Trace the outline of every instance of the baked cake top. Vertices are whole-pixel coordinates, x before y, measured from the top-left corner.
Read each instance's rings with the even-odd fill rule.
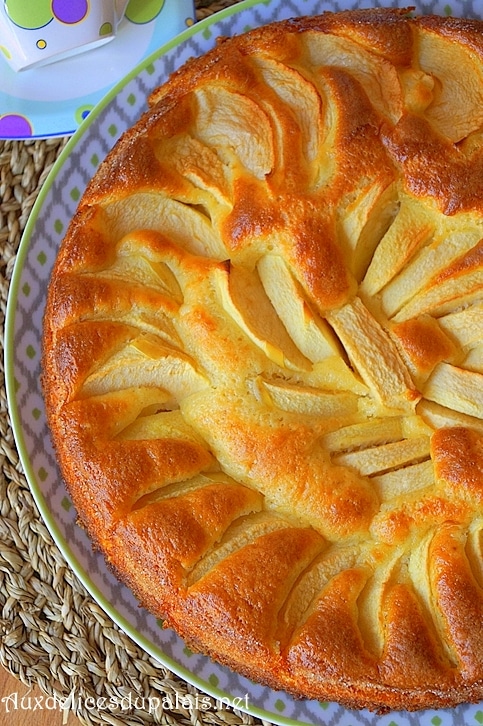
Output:
[[[297,694],[381,710],[449,705],[483,696],[482,516],[483,484],[483,195],[483,26],[480,22],[433,16],[412,18],[406,10],[361,10],[283,21],[219,43],[207,56],[189,62],[151,97],[149,110],[108,155],[85,193],[63,243],[52,276],[44,324],[43,382],[49,423],[61,468],[82,521],[113,567],[147,607],[172,625],[189,643],[252,678]]]

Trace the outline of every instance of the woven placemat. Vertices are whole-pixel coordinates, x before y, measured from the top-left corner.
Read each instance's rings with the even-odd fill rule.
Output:
[[[121,726],[128,724],[255,724],[263,721],[219,703],[203,694],[170,672],[134,643],[104,612],[91,597],[69,567],[40,517],[21,467],[8,417],[2,355],[0,378],[0,660],[4,667],[27,686],[37,686],[48,696],[67,706],[70,694],[76,694],[70,706],[82,723]],[[3,330],[8,289],[21,236],[41,186],[67,140],[53,139],[30,141],[0,141],[0,263],[2,352],[3,348]],[[201,19],[239,0],[212,1],[197,0],[197,18]],[[113,704],[114,708],[92,709],[94,703]]]

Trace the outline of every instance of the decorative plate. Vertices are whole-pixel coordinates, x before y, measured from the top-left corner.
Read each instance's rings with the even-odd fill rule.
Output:
[[[294,16],[359,7],[370,7],[372,2],[347,0],[246,0],[193,26],[144,61],[110,92],[94,110],[69,142],[44,185],[31,215],[19,252],[12,282],[7,312],[6,347],[7,390],[13,427],[23,467],[41,513],[55,540],[73,569],[92,595],[118,625],[141,647],[172,671],[204,692],[257,717],[279,724],[306,724],[323,723],[332,726],[410,726],[476,726],[483,722],[483,704],[462,706],[453,710],[424,711],[419,713],[393,712],[380,717],[365,711],[349,711],[336,704],[296,700],[286,694],[257,685],[202,656],[192,653],[172,631],[162,629],[160,623],[139,606],[132,593],[112,576],[101,556],[93,552],[87,536],[76,524],[76,515],[58,471],[49,438],[39,381],[42,319],[49,277],[60,243],[85,187],[101,161],[125,129],[132,125],[145,108],[147,94],[190,57],[204,53],[214,45],[217,37],[241,33],[252,27]],[[477,16],[468,0],[455,0],[450,4],[432,0],[428,2],[413,2],[417,12]],[[402,0],[387,0],[377,5],[404,7]]]
[[[65,136],[73,134],[94,107],[112,87],[139,63],[162,45],[196,22],[193,0],[151,0],[150,4],[141,0],[131,0],[114,39],[102,47],[38,68],[17,72],[11,69],[0,49],[0,139],[23,139]]]

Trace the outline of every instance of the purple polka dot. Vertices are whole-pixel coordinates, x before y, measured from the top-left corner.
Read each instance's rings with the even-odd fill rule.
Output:
[[[88,4],[87,0],[52,0],[52,11],[54,16],[61,22],[68,24],[74,24],[82,21],[87,14],[88,10]]]
[[[26,138],[32,136],[32,127],[29,121],[24,117],[17,114],[7,114],[0,117],[0,138]]]

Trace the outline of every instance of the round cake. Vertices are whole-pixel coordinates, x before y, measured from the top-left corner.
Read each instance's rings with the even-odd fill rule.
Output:
[[[449,706],[483,698],[483,22],[435,16],[412,16],[409,10],[376,9],[333,13],[278,22],[220,42],[207,55],[189,61],[149,98],[149,111],[117,142],[86,190],[62,244],[51,278],[44,322],[43,383],[48,420],[59,465],[82,524],[113,569],[144,605],[196,649],[255,681],[304,698],[334,700],[346,706],[379,711]]]

